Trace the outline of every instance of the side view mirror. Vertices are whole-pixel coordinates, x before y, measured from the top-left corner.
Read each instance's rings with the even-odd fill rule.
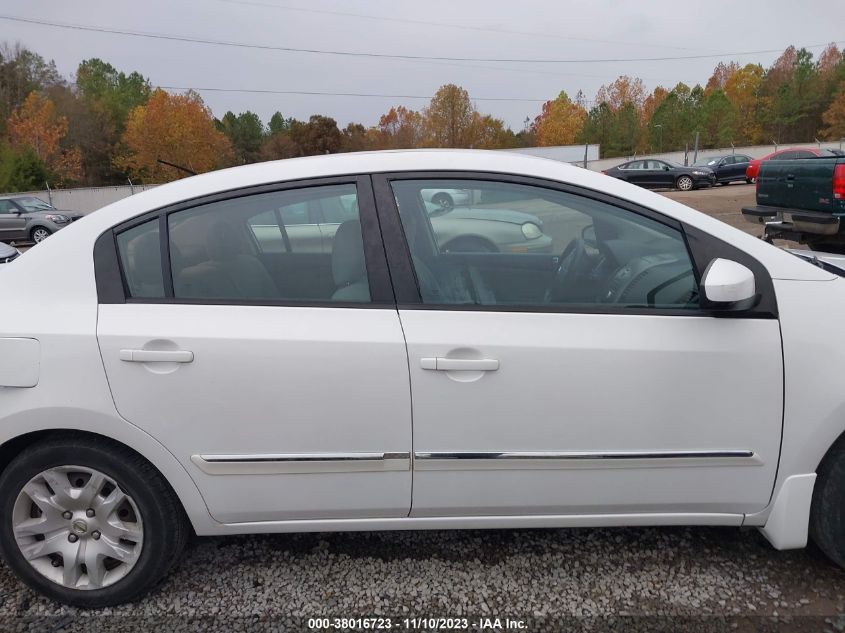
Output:
[[[663,168],[664,171],[668,171],[670,170],[670,166],[666,165],[664,165]]]
[[[755,279],[752,271],[744,265],[730,260],[718,258],[710,262],[705,271],[701,282],[703,294],[707,301],[725,307],[742,307],[738,304],[749,303],[754,300],[756,293]]]

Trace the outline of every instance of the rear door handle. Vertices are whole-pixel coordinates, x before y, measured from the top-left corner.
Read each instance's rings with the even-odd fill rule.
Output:
[[[128,362],[138,362],[142,363],[157,362],[190,363],[194,360],[194,355],[192,351],[182,350],[155,350],[133,349],[122,349],[119,353],[120,360]]]
[[[441,371],[495,371],[499,369],[499,359],[457,359],[437,357],[429,357],[420,359],[420,365],[422,369]]]

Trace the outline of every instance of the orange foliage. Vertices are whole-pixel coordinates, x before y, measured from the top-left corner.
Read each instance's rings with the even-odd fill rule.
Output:
[[[68,121],[66,117],[57,115],[55,104],[50,100],[32,91],[20,107],[15,110],[7,121],[8,135],[14,149],[30,148],[35,154],[60,181],[70,181],[80,179],[82,174],[80,149],[76,148],[64,151],[60,148],[60,142],[68,132]]]
[[[826,127],[823,132],[828,139],[837,140],[845,138],[845,80],[839,84],[839,89],[830,105],[821,118],[826,125]]]
[[[645,98],[645,87],[642,80],[636,77],[632,78],[626,75],[622,75],[608,86],[602,86],[599,90],[596,97],[596,104],[607,103],[611,110],[617,111],[629,103],[634,105],[638,113],[641,109]]]
[[[578,135],[581,131],[588,114],[584,107],[571,101],[566,93],[562,91],[556,99],[543,103],[541,114],[535,118],[533,128],[536,135],[536,143],[540,146],[570,145],[575,143]]]
[[[159,163],[159,159],[184,167],[198,173],[206,172],[226,165],[231,162],[233,154],[231,145],[226,136],[215,128],[213,117],[199,95],[191,91],[185,94],[170,94],[158,88],[152,94],[146,104],[136,107],[130,112],[122,140],[127,151],[115,160],[117,166],[128,171],[133,176],[149,181],[163,182],[185,177],[187,173]]]

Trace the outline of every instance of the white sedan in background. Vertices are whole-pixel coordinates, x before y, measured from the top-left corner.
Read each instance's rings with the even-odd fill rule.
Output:
[[[137,599],[158,582],[178,559],[188,534],[408,529],[661,525],[756,526],[779,549],[804,547],[809,533],[834,562],[845,564],[845,398],[839,377],[845,362],[845,345],[837,335],[845,314],[845,280],[822,259],[807,261],[655,193],[558,162],[507,153],[454,150],[339,155],[254,165],[187,178],[122,200],[72,224],[0,274],[3,303],[0,335],[0,552],[21,580],[55,600],[90,608]],[[464,191],[482,206],[461,218],[468,225],[501,207],[537,218],[551,243],[549,251],[442,249],[436,240],[426,191]],[[356,199],[325,250],[296,251],[286,228],[303,202]],[[271,238],[257,239],[255,228],[276,225]]]

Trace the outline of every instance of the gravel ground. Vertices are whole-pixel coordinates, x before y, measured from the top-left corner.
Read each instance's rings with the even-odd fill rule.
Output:
[[[88,630],[97,622],[107,630],[132,623],[168,622],[168,628],[186,627],[193,621],[225,623],[227,628],[256,624],[251,618],[374,616],[493,616],[529,619],[533,630],[548,630],[549,617],[577,617],[570,622],[588,630],[595,624],[608,625],[618,617],[627,630],[680,630],[661,627],[685,621],[684,630],[757,630],[774,617],[798,630],[845,630],[845,594],[845,573],[814,549],[775,553],[756,531],[727,528],[643,528],[442,532],[438,531],[277,535],[193,539],[178,567],[159,589],[139,603],[87,613],[55,605],[24,588],[5,568],[0,569],[0,623],[24,625],[29,617],[40,623],[85,622]],[[307,630],[307,620],[298,620],[290,630]]]
[[[308,617],[391,616],[395,630],[436,630],[427,623],[405,626],[404,616],[467,617],[470,630],[479,630],[483,617],[520,619],[525,630],[704,631],[845,631],[845,574],[812,546],[805,550],[776,553],[756,531],[727,528],[643,528],[440,532],[401,532],[278,535],[193,539],[179,565],[159,589],[138,603],[111,609],[83,612],[50,603],[24,587],[0,564],[0,631],[227,630],[309,631]],[[667,195],[755,234],[760,230],[740,218],[739,207],[753,203],[754,186],[734,185],[706,191],[672,192]]]

